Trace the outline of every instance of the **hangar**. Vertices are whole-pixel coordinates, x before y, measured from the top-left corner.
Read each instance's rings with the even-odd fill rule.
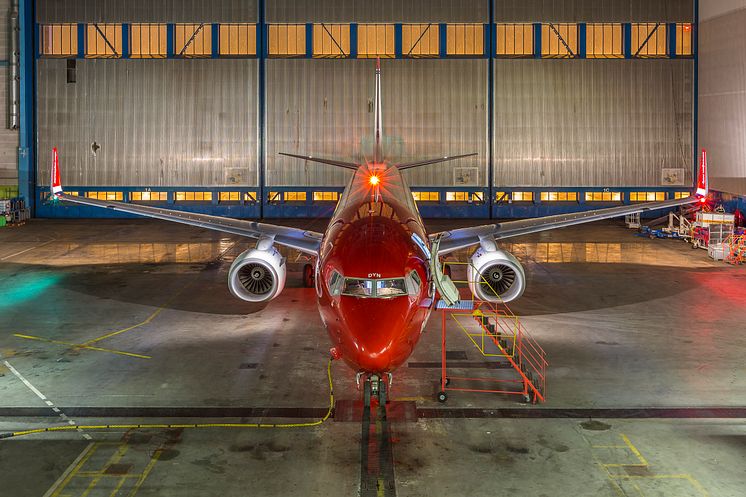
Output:
[[[743,485],[744,378],[742,325],[746,312],[743,272],[746,238],[742,229],[746,179],[742,26],[746,9],[743,1],[700,4],[695,0],[460,1],[262,0],[170,1],[2,0],[6,128],[0,131],[0,241],[0,297],[0,464],[3,495],[476,495],[738,495]]]

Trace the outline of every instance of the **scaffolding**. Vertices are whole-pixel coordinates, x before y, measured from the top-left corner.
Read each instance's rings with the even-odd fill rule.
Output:
[[[724,243],[724,247],[727,247],[728,251],[724,258],[726,262],[735,265],[743,264],[746,260],[746,234],[731,234]]]
[[[445,403],[448,391],[486,392],[521,396],[524,401],[534,403],[544,401],[546,396],[546,371],[548,364],[545,351],[527,331],[519,319],[504,302],[489,302],[477,299],[469,292],[468,296],[450,305],[441,299],[437,304],[436,309],[441,311],[442,334],[441,345],[441,382],[438,400]],[[455,324],[488,362],[490,371],[509,371],[510,378],[501,373],[479,377],[473,375],[467,376],[460,376],[449,373],[446,353],[448,328],[450,324]],[[461,263],[447,262],[446,267],[453,265],[466,266],[471,263]],[[468,281],[454,280],[454,283],[468,285]],[[490,285],[483,277],[480,284]],[[457,365],[453,365],[451,369],[462,369]],[[465,289],[459,288],[463,296]]]

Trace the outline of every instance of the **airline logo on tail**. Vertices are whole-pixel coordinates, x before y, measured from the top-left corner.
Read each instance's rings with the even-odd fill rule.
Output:
[[[702,149],[702,154],[698,177],[697,186],[696,190],[695,195],[704,199],[708,194],[708,178],[707,167],[706,150]]]
[[[62,193],[62,188],[61,184],[59,167],[58,158],[58,152],[56,146],[53,150],[53,163],[51,171],[51,176],[50,180],[51,192],[54,196]]]

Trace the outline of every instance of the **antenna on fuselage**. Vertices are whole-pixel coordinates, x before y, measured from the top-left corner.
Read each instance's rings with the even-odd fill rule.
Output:
[[[376,58],[375,90],[374,109],[375,109],[374,126],[375,145],[374,154],[374,163],[379,164],[383,161],[382,144],[382,114],[381,91],[381,79],[380,58]]]

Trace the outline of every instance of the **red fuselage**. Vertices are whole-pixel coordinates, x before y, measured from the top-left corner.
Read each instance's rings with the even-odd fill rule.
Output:
[[[383,166],[360,166],[342,196],[323,239],[316,276],[316,286],[320,313],[334,347],[354,370],[372,373],[388,373],[404,363],[413,351],[432,309],[433,295],[427,252],[428,238],[410,191],[397,168]],[[370,176],[376,176],[380,182],[372,181]]]

